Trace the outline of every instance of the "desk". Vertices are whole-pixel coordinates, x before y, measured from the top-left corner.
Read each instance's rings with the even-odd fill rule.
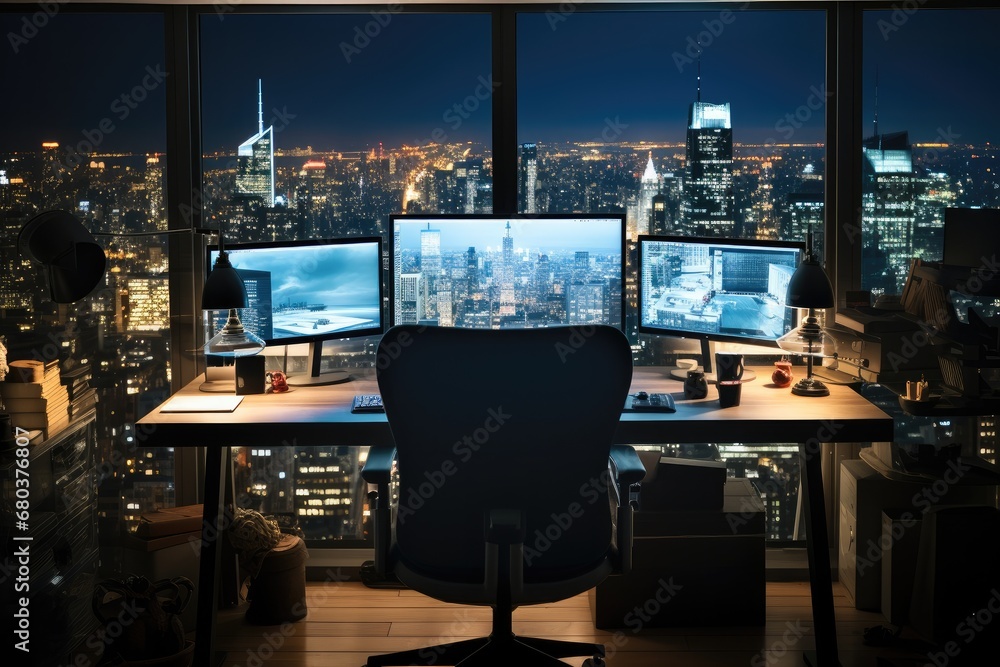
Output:
[[[677,400],[677,413],[623,413],[615,440],[622,444],[705,442],[800,442],[813,614],[819,665],[838,665],[829,549],[819,453],[821,443],[887,441],[893,440],[893,419],[846,386],[830,386],[831,396],[819,398],[793,396],[788,389],[777,389],[760,379],[743,385],[741,406],[719,409],[716,390],[710,387],[709,398],[695,401]],[[361,371],[353,382],[322,387],[298,387],[285,394],[247,396],[233,413],[161,413],[171,399],[138,421],[137,435],[146,445],[182,447],[207,446],[206,461],[204,538],[211,538],[223,511],[224,453],[228,461],[229,446],[294,444],[299,445],[392,445],[392,437],[384,414],[351,414],[353,395],[378,392],[373,371]],[[214,651],[213,625],[220,551],[214,539],[202,540],[195,665],[209,665]],[[682,386],[663,369],[639,367],[635,369],[631,390],[670,393],[682,400]],[[197,396],[200,378],[179,391],[175,396]],[[769,369],[760,369],[759,378],[767,378]]]

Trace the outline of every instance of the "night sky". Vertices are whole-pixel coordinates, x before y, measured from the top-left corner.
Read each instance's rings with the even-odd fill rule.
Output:
[[[822,11],[736,12],[722,25],[719,12],[524,13],[518,18],[518,141],[584,141],[602,136],[620,141],[683,141],[688,109],[696,94],[696,64],[676,60],[696,55],[690,40],[709,33],[705,21],[719,33],[702,42],[702,101],[731,103],[735,142],[822,141],[825,107],[812,110],[801,127],[793,128],[786,118],[824,92],[824,17]],[[276,146],[350,150],[426,142],[438,128],[450,140],[490,141],[492,115],[486,93],[490,70],[490,18],[480,14],[394,15],[366,45],[355,28],[374,30],[370,14],[265,16],[208,13],[202,20],[203,136],[205,151],[232,151],[257,130],[257,78],[263,78],[265,124],[274,124]],[[165,149],[165,85],[152,75],[165,65],[161,15],[141,12],[112,15],[60,12],[26,41],[9,37],[25,34],[22,13],[0,13],[0,63],[5,93],[0,109],[0,150],[37,150],[46,139],[72,146],[90,137],[99,139],[98,150],[147,152]],[[962,144],[995,141],[995,114],[1000,102],[994,65],[1000,10],[951,11],[922,9],[895,26],[891,12],[866,12],[864,114],[866,135],[872,129],[875,65],[880,70],[879,111],[881,131],[909,130],[912,141],[934,141],[940,128],[951,128]],[[144,101],[122,101],[138,86]],[[466,103],[462,118],[452,107]],[[102,122],[113,131],[95,133]]]

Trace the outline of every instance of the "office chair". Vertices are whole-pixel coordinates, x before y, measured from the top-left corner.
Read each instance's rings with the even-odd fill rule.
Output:
[[[379,342],[376,375],[396,447],[372,447],[361,474],[377,490],[369,495],[373,512],[377,575],[395,574],[402,583],[435,599],[462,604],[490,605],[494,610],[491,636],[369,658],[366,665],[565,665],[558,658],[588,656],[587,665],[604,665],[604,645],[513,636],[512,611],[519,605],[553,602],[585,592],[613,573],[630,569],[633,510],[645,471],[632,447],[611,445],[632,377],[631,349],[624,335],[613,327],[599,326],[517,330],[477,330],[404,325],[391,328]],[[390,507],[389,485],[394,457],[398,472],[398,501]]]

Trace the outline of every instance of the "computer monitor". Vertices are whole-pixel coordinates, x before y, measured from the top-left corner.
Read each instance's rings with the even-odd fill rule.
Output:
[[[623,328],[625,223],[624,214],[526,215],[510,216],[488,215],[394,215],[390,217],[391,260],[390,291],[390,321],[395,324],[420,323],[471,328],[522,328],[601,323]]]
[[[700,340],[703,369],[710,377],[712,360],[709,341],[734,342],[777,347],[777,340],[796,325],[796,311],[785,306],[788,282],[799,264],[804,245],[800,242],[768,241],[668,236],[639,236],[638,256],[639,332],[661,334]],[[680,367],[671,374],[682,379],[691,367]]]
[[[946,264],[978,268],[991,259],[995,249],[1000,248],[1000,209],[980,208],[945,208],[942,260]]]
[[[294,385],[335,383],[350,380],[350,375],[342,371],[321,372],[322,343],[328,340],[381,334],[383,330],[382,313],[382,240],[377,237],[352,238],[264,243],[227,244],[225,249],[233,266],[242,277],[248,296],[248,308],[239,310],[243,325],[270,345],[309,343],[309,376],[289,376],[289,383]],[[218,246],[209,247],[209,266],[213,266],[218,253]]]

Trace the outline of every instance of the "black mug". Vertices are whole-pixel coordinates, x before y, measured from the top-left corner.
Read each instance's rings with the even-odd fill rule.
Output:
[[[708,392],[708,387],[704,372],[696,370],[689,370],[687,374],[687,378],[684,384],[684,399],[701,399],[706,397]]]
[[[742,354],[729,352],[718,352],[715,355],[717,381],[741,381],[744,371],[744,363]]]

